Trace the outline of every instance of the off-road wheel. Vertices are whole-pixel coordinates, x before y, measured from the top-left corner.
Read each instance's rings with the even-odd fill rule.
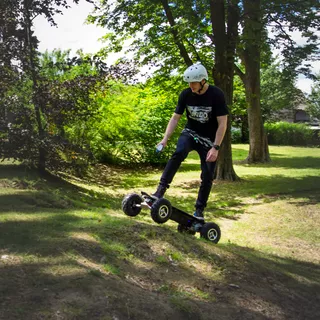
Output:
[[[151,216],[153,220],[157,223],[161,224],[164,223],[169,220],[170,217],[172,212],[172,208],[171,203],[166,199],[162,198],[157,200],[153,203],[153,204],[151,208]]]
[[[200,235],[202,239],[203,238],[215,244],[219,242],[221,236],[221,232],[220,228],[216,223],[210,222],[209,223],[205,223],[202,227],[200,231]]]
[[[133,217],[139,214],[140,213],[142,208],[141,207],[140,205],[143,201],[139,194],[133,193],[124,197],[123,201],[122,202],[122,209],[125,214],[129,216]]]

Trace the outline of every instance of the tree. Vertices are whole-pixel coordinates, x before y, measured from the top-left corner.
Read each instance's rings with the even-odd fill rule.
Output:
[[[316,79],[317,79],[312,87],[311,92],[308,98],[308,110],[312,116],[320,120],[320,75],[319,73],[316,77]]]
[[[297,0],[264,0],[262,6],[264,20],[264,24],[268,27],[271,32],[268,41],[274,49],[278,49],[283,57],[282,64],[283,69],[290,76],[300,74],[304,74],[308,77],[314,77],[311,72],[310,65],[305,61],[312,60],[318,60],[320,51],[319,48],[319,37],[317,34],[320,28],[320,23],[318,15],[320,8],[320,2],[317,0],[307,0],[303,1]],[[294,37],[294,33],[299,34],[300,38],[299,44]]]
[[[211,0],[210,5],[210,13],[212,25],[212,31],[214,50],[214,54],[215,60],[213,70],[213,76],[215,84],[225,92],[227,104],[231,107],[233,98],[233,89],[234,69],[235,53],[238,34],[239,9],[238,4],[238,0],[229,0],[227,8],[222,0]],[[216,170],[216,178],[226,180],[240,180],[233,169],[232,164],[231,137],[231,117],[228,117],[228,128],[224,140],[225,142],[222,147],[222,158],[220,162],[219,161]]]
[[[112,4],[111,1],[101,1],[100,8],[87,19],[91,22],[99,24],[113,31],[105,36],[109,46],[103,51],[104,55],[112,51],[121,51],[124,41],[135,35],[129,50],[135,52],[135,60],[138,65],[151,64],[158,68],[158,73],[167,76],[174,70],[181,71],[194,62],[200,61],[206,66],[208,70],[212,70],[212,76],[216,84],[224,90],[229,106],[232,101],[233,81],[233,64],[235,51],[237,31],[238,8],[236,0],[228,1],[230,5],[227,9],[222,1],[198,2],[187,0],[169,3],[167,0],[151,1],[142,0],[133,2],[128,0],[123,0]],[[238,178],[233,169],[232,162],[230,130],[230,124],[224,141],[217,167],[216,179],[238,180]],[[214,45],[216,41],[220,45]],[[215,55],[214,64],[212,59]]]
[[[4,130],[7,127],[5,119],[7,118],[8,114],[8,110],[4,102],[5,94],[10,87],[19,77],[19,71],[18,66],[14,65],[13,61],[18,59],[19,54],[21,50],[21,44],[23,40],[23,35],[17,29],[17,22],[14,16],[14,10],[10,10],[14,7],[14,2],[7,0],[3,0],[5,1],[0,2],[0,108],[0,118]]]
[[[234,79],[234,91],[232,109],[232,126],[236,128],[239,128],[241,132],[241,140],[239,140],[243,143],[248,143],[249,139],[248,125],[247,110],[247,103],[246,99],[244,86],[243,83],[240,78],[236,76]]]
[[[264,121],[270,122],[279,120],[278,115],[279,111],[284,110],[293,110],[299,104],[305,102],[305,97],[303,93],[295,85],[295,78],[289,79],[287,74],[281,69],[280,62],[276,62],[275,59],[268,67],[262,69],[261,78],[261,107]]]
[[[272,45],[282,46],[287,72],[296,73],[300,62],[316,51],[316,37],[312,29],[318,25],[316,14],[319,3],[314,0],[305,1],[279,0],[272,1],[260,0],[246,0],[176,1],[168,3],[167,1],[147,1],[143,0],[134,2],[126,0],[122,0],[112,5],[107,1],[102,1],[100,10],[94,15],[90,16],[89,21],[105,26],[113,31],[105,38],[110,41],[109,50],[121,50],[123,41],[129,37],[144,33],[131,43],[130,51],[136,50],[136,61],[141,64],[153,63],[160,68],[160,72],[168,74],[172,69],[182,70],[182,65],[189,65],[191,60],[200,60],[207,66],[212,65],[212,57],[216,63],[212,74],[216,84],[222,86],[228,97],[232,91],[232,85],[224,86],[225,81],[232,82],[229,71],[233,69],[234,54],[232,48],[235,44],[245,69],[237,73],[244,81],[248,106],[248,116],[250,136],[250,149],[247,162],[265,162],[270,160],[267,142],[264,131],[262,113],[260,103],[260,78],[261,56],[262,49],[266,42]],[[284,31],[287,27],[291,30],[300,30],[307,38],[309,43],[302,47],[295,44],[291,36]],[[266,33],[270,23],[275,23],[272,37]],[[238,29],[243,31],[238,38]],[[236,67],[236,72],[242,69]],[[288,78],[293,78],[288,73]]]
[[[18,43],[13,50],[8,52],[5,56],[5,65],[7,66],[15,64],[20,70],[19,78],[29,78],[32,84],[31,97],[34,113],[34,118],[37,126],[36,131],[38,150],[38,156],[37,167],[41,172],[45,172],[45,166],[46,152],[44,146],[45,134],[43,124],[43,110],[39,100],[40,93],[38,83],[38,59],[36,50],[37,46],[37,39],[33,36],[32,23],[34,17],[41,14],[46,16],[47,20],[52,24],[55,24],[53,17],[55,13],[60,13],[59,7],[68,8],[66,0],[47,1],[43,2],[30,0],[17,0],[19,1],[6,0],[2,1],[2,7],[4,15],[1,20],[2,26],[2,36],[7,47],[12,48],[9,43]],[[26,117],[30,116],[29,112]],[[73,1],[78,3],[78,0]]]
[[[260,105],[260,76],[261,54],[262,37],[263,29],[262,21],[261,0],[243,0],[243,14],[245,18],[243,20],[243,31],[241,39],[241,44],[238,48],[239,54],[246,71],[243,73],[238,68],[238,74],[243,81],[245,88],[247,104],[249,134],[249,154],[247,158],[247,163],[266,162],[270,161],[266,136],[264,131],[261,108]]]
[[[8,152],[4,153],[2,148],[2,157],[10,156],[22,160],[26,160],[36,165],[40,172],[46,172],[47,168],[56,170],[63,161],[62,153],[71,150],[78,153],[82,150],[81,146],[73,144],[66,140],[64,133],[64,125],[71,124],[83,119],[96,112],[93,103],[93,92],[97,87],[105,85],[109,79],[118,78],[126,75],[133,76],[131,66],[120,64],[115,67],[108,67],[96,56],[91,57],[82,55],[62,61],[51,61],[52,69],[48,73],[48,63],[41,64],[37,50],[37,40],[33,33],[33,19],[40,14],[44,15],[51,24],[55,26],[54,14],[61,13],[60,8],[69,8],[67,1],[55,0],[41,2],[30,0],[23,0],[17,1],[5,0],[3,8],[5,12],[0,21],[3,25],[1,29],[3,37],[9,40],[4,43],[5,47],[14,48],[6,56],[6,64],[14,70],[12,66],[19,70],[15,79],[11,82],[6,81],[7,87],[3,93],[5,104],[13,110],[14,118],[8,134],[10,143],[5,145]],[[52,77],[54,70],[58,70],[56,77]],[[10,47],[10,43],[18,43],[18,45]],[[76,72],[78,67],[82,72]],[[12,31],[9,35],[7,30]]]
[[[266,162],[270,160],[267,143],[263,127],[262,112],[260,104],[260,79],[261,57],[262,47],[266,42],[279,49],[284,57],[283,64],[288,81],[294,79],[299,72],[309,73],[306,66],[298,68],[304,59],[310,58],[313,53],[317,52],[317,37],[314,31],[319,27],[319,20],[316,16],[319,8],[319,2],[313,0],[301,2],[302,1],[282,0],[271,1],[251,0],[243,0],[243,16],[242,23],[243,31],[238,48],[239,55],[245,68],[244,72],[236,68],[237,73],[243,81],[246,89],[246,95],[248,103],[248,116],[250,136],[250,148],[247,162]],[[299,46],[293,41],[291,31],[299,31],[301,35],[307,38],[307,44]],[[272,27],[272,34],[265,36],[266,27]]]

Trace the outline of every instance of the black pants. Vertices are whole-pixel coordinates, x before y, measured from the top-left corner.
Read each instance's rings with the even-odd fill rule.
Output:
[[[200,188],[198,193],[198,197],[195,205],[196,209],[202,209],[202,210],[206,207],[208,198],[209,197],[213,181],[214,173],[216,162],[207,162],[206,159],[207,154],[210,148],[203,145],[198,142],[191,136],[187,133],[183,132],[179,138],[177,145],[176,150],[168,162],[165,168],[160,180],[160,184],[168,188],[181,164],[186,158],[190,152],[194,150],[198,152],[201,162],[201,183]]]

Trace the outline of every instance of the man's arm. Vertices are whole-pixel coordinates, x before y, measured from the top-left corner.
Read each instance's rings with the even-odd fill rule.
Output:
[[[182,115],[180,114],[174,113],[168,123],[164,136],[162,140],[158,145],[162,144],[164,147],[166,146],[169,139],[173,133],[176,128],[179,121]]]
[[[221,116],[217,117],[218,125],[218,127],[215,138],[214,145],[220,145],[221,144],[225,134],[227,127],[227,115],[223,116]],[[208,153],[207,156],[206,161],[210,162],[214,162],[217,160],[218,154],[218,150],[214,149],[216,148],[211,148]]]
[[[223,140],[227,127],[227,115],[223,116],[221,116],[217,117],[218,125],[218,127],[215,138],[214,145],[218,145],[220,146]]]

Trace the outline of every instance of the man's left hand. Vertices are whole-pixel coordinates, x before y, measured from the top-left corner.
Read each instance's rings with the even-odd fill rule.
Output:
[[[218,154],[218,150],[214,149],[216,148],[212,148],[208,151],[206,159],[207,162],[215,162],[217,160]]]

